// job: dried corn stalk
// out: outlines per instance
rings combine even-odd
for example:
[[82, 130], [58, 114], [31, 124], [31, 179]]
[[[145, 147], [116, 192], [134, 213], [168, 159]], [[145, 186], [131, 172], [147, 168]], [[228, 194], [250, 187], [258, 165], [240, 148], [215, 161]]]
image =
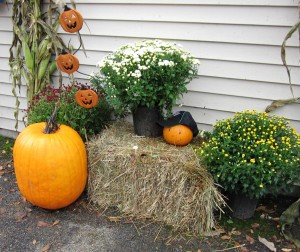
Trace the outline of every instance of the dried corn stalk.
[[55, 55], [57, 55], [59, 50], [66, 48], [62, 40], [56, 32], [59, 24], [59, 16], [60, 14], [57, 8], [50, 0], [47, 11], [42, 12], [42, 1], [38, 0], [33, 0], [25, 1], [13, 0], [13, 13], [12, 17], [13, 29], [13, 40], [10, 49], [10, 55], [9, 62], [11, 69], [12, 82], [13, 86], [12, 91], [16, 99], [16, 109], [15, 113], [16, 123], [15, 127], [17, 128], [18, 124], [18, 115], [19, 101], [17, 93], [17, 87], [20, 91], [22, 78], [25, 82], [27, 87], [27, 95], [28, 103], [30, 104], [34, 96], [50, 82], [50, 75], [55, 71], [56, 67]]
[[289, 67], [286, 60], [286, 44], [288, 40], [289, 39], [290, 39], [293, 34], [298, 31], [299, 35], [299, 44], [300, 42], [300, 21], [298, 21], [295, 25], [294, 24], [286, 35], [281, 46], [281, 59], [283, 64], [286, 69], [288, 77], [290, 88], [293, 98], [290, 99], [278, 100], [273, 101], [272, 104], [266, 107], [265, 112], [267, 112], [268, 113], [286, 105], [295, 103], [299, 103], [300, 99], [300, 97], [294, 97], [294, 93], [293, 92], [291, 76], [290, 72]]

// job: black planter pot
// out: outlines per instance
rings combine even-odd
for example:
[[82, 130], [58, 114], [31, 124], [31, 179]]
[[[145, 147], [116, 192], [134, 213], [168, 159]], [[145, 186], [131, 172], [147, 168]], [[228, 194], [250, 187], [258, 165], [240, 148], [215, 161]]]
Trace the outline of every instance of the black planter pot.
[[256, 208], [258, 203], [258, 199], [252, 199], [244, 194], [242, 193], [231, 193], [229, 197], [230, 197], [229, 205], [232, 210], [232, 217], [240, 219], [248, 219], [254, 216], [255, 210]]
[[142, 107], [139, 107], [132, 113], [133, 117], [134, 130], [135, 134], [140, 135], [138, 136], [153, 137], [158, 137], [162, 136], [163, 129], [160, 125], [156, 123], [159, 119], [163, 118], [162, 117], [158, 109], [154, 108], [149, 108], [144, 106], [140, 106]]

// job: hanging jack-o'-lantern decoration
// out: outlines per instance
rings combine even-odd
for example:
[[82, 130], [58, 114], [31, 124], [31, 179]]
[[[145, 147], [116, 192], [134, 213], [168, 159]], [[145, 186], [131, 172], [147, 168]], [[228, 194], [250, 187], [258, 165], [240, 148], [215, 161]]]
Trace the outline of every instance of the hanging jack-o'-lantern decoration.
[[79, 61], [75, 55], [63, 51], [56, 59], [57, 65], [60, 70], [66, 73], [71, 74], [79, 69]]
[[66, 32], [73, 33], [77, 32], [82, 29], [83, 23], [83, 18], [81, 14], [76, 10], [70, 8], [66, 5], [65, 4], [64, 10], [61, 14], [59, 20], [62, 27]]
[[94, 107], [98, 104], [99, 98], [96, 92], [83, 86], [81, 89], [76, 92], [75, 96], [75, 100], [78, 104], [79, 105], [85, 108], [90, 108]]

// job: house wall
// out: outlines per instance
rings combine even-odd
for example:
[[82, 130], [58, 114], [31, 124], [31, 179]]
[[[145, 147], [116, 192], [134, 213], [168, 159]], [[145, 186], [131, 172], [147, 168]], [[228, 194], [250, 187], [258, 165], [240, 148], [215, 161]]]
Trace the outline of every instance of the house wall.
[[[227, 118], [236, 112], [246, 109], [264, 110], [273, 100], [293, 98], [290, 88], [286, 71], [282, 64], [280, 56], [280, 47], [285, 36], [291, 26], [298, 21], [298, 0], [122, 0], [85, 0], [76, 0], [77, 10], [81, 12], [86, 23], [80, 32], [87, 52], [86, 58], [81, 50], [77, 55], [81, 64], [79, 71], [88, 74], [97, 70], [96, 63], [108, 53], [113, 51], [123, 44], [143, 39], [151, 39], [155, 38], [173, 41], [182, 45], [184, 49], [189, 51], [201, 61], [199, 69], [199, 77], [191, 82], [188, 87], [189, 91], [178, 103], [184, 106], [176, 109], [190, 111], [197, 122], [200, 129], [211, 129], [211, 125], [219, 119]], [[12, 38], [12, 27], [10, 21], [10, 11], [3, 4], [0, 9], [0, 132], [13, 132], [15, 123], [14, 118], [15, 99], [11, 93], [11, 81], [9, 77], [8, 51]], [[294, 97], [300, 97], [300, 89], [299, 42], [296, 34], [287, 43], [287, 57], [291, 70]], [[292, 104], [276, 110], [275, 113], [286, 117], [291, 120], [292, 125], [300, 132], [300, 104]], [[78, 46], [77, 36], [73, 34], [67, 34], [60, 30], [62, 37], [66, 42], [70, 40], [74, 47]], [[25, 88], [20, 93], [21, 109], [26, 109]], [[87, 82], [86, 76], [76, 73], [75, 78], [80, 82]], [[64, 84], [68, 84], [68, 79], [65, 75]], [[53, 82], [57, 82], [58, 78], [54, 75]], [[19, 131], [24, 127], [20, 122]]]

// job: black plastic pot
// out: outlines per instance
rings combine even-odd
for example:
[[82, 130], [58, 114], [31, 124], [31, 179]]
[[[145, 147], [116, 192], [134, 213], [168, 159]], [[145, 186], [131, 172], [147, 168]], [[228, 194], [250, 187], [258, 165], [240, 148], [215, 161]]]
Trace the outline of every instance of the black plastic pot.
[[162, 136], [163, 129], [158, 123], [157, 125], [157, 120], [161, 119], [162, 117], [158, 109], [154, 108], [149, 108], [144, 106], [140, 106], [142, 107], [139, 107], [132, 113], [133, 117], [134, 130], [135, 134], [140, 135], [138, 136], [153, 137], [158, 137]]
[[258, 202], [258, 199], [254, 198], [255, 199], [252, 199], [244, 194], [242, 193], [231, 193], [230, 196], [229, 206], [232, 210], [232, 217], [240, 219], [248, 219], [254, 216], [255, 210], [257, 206]]

